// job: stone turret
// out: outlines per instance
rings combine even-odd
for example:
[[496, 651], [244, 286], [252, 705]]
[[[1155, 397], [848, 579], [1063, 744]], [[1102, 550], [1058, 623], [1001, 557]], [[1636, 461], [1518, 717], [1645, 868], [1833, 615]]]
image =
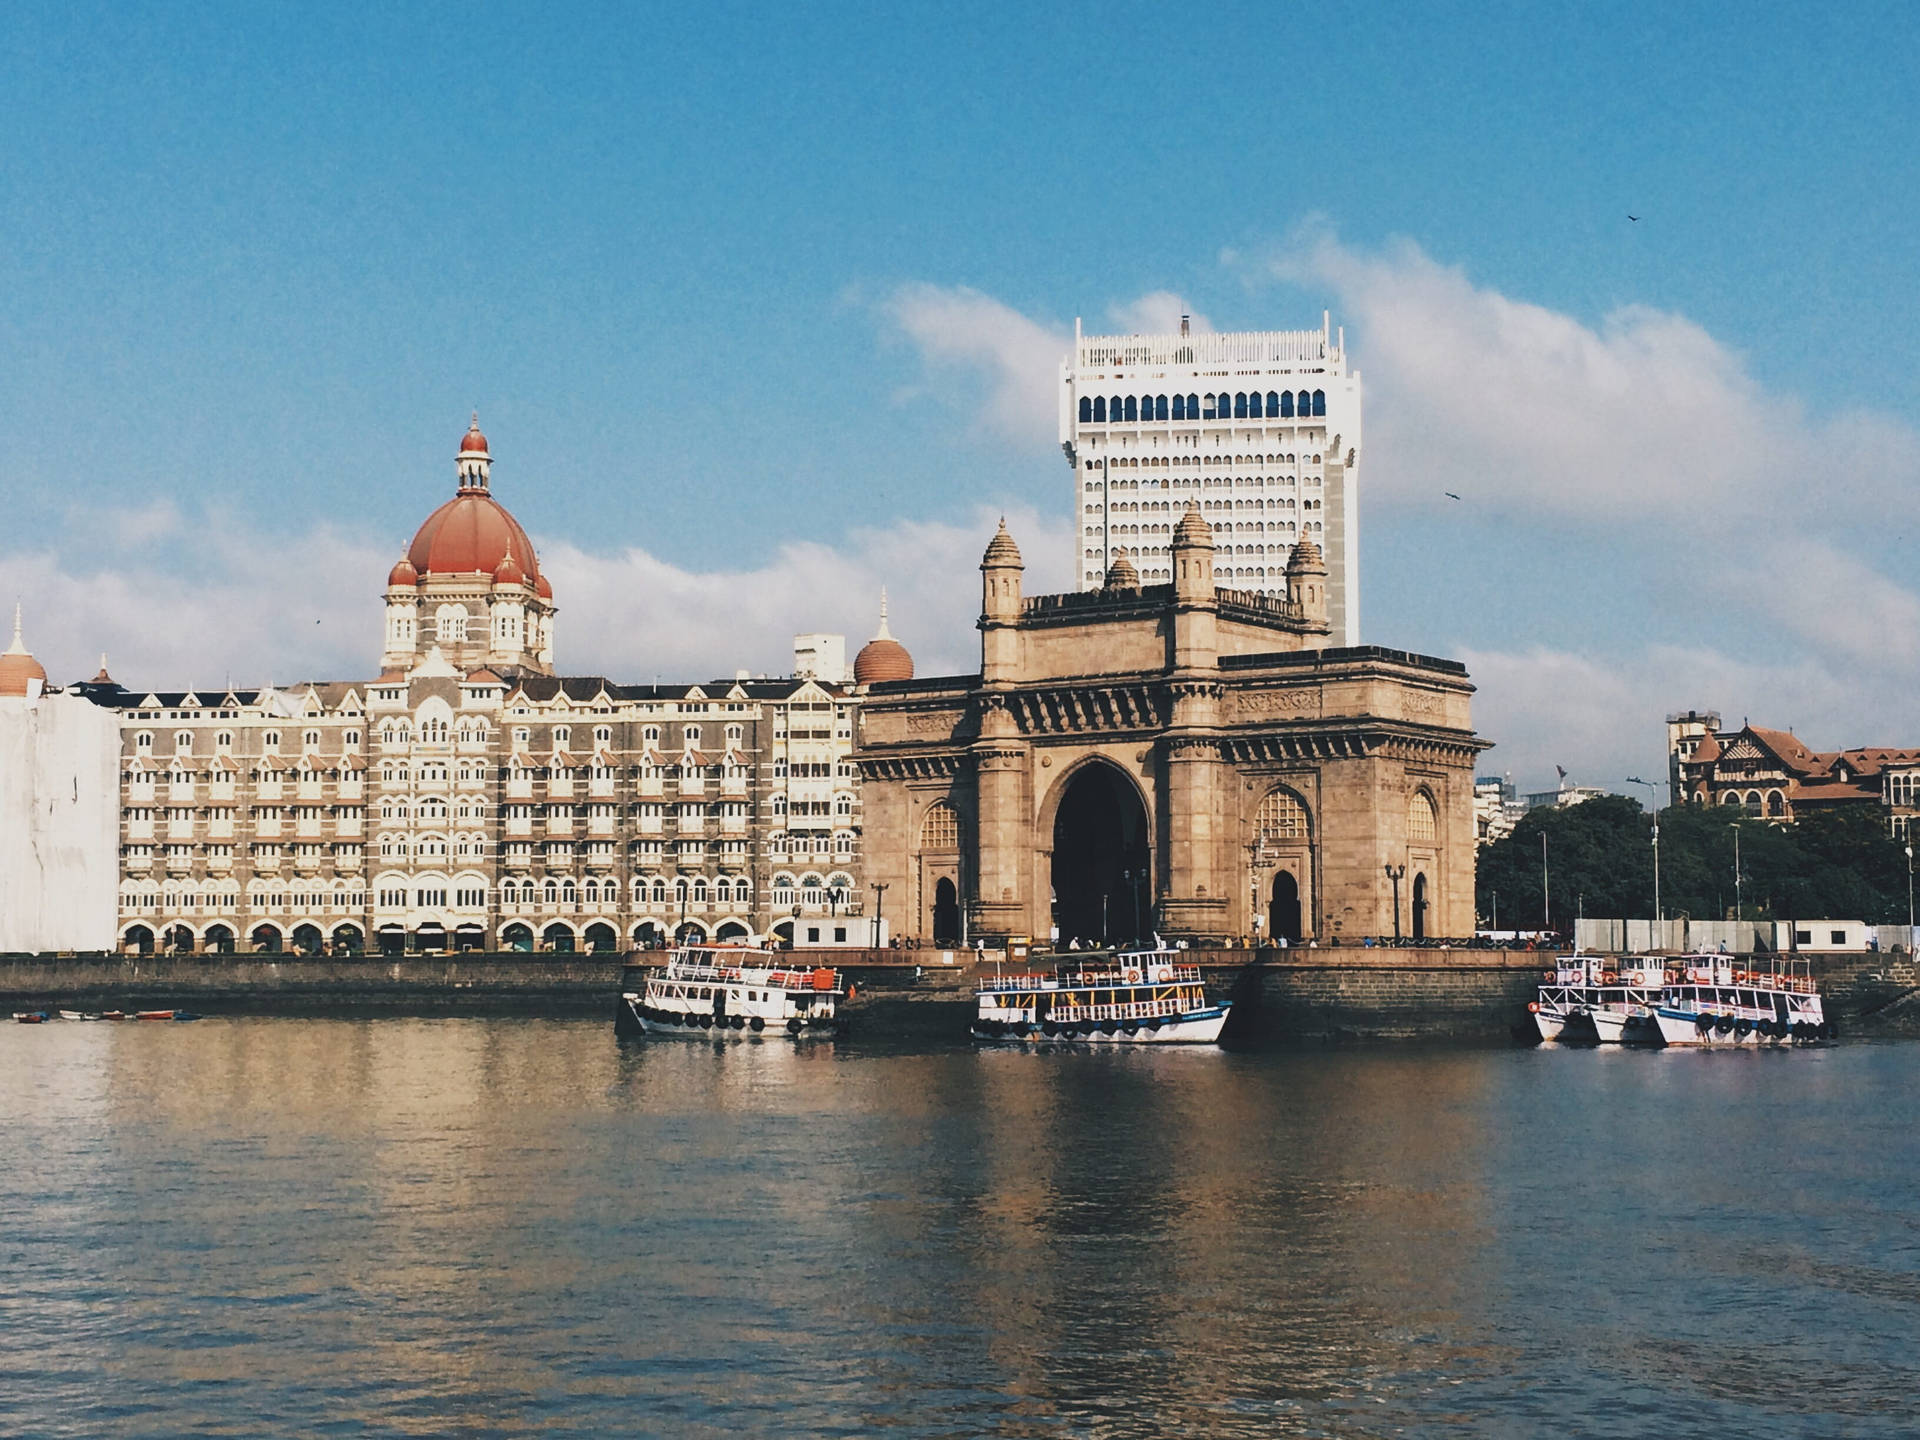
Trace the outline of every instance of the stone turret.
[[982, 677], [985, 684], [1010, 683], [1018, 677], [1020, 653], [1019, 621], [1021, 616], [1023, 559], [1002, 518], [996, 533], [985, 550], [980, 568], [982, 573], [982, 614], [978, 625], [982, 633]]
[[1212, 532], [1197, 504], [1191, 503], [1174, 531], [1170, 547], [1175, 601], [1173, 666], [1176, 670], [1215, 669], [1218, 655], [1217, 622], [1218, 605], [1213, 576], [1214, 546]]
[[1327, 567], [1319, 547], [1310, 539], [1302, 537], [1293, 549], [1286, 568], [1288, 598], [1300, 607], [1302, 617], [1309, 625], [1322, 626], [1328, 625], [1327, 582]]

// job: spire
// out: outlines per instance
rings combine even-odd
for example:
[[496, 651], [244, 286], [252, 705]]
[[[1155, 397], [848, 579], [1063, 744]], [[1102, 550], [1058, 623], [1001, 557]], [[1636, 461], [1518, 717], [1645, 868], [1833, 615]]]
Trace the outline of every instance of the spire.
[[888, 627], [888, 606], [887, 591], [883, 585], [880, 600], [880, 614], [878, 631], [873, 638], [878, 639], [892, 639]]
[[22, 625], [22, 602], [16, 600], [11, 646], [4, 653], [14, 655], [24, 655], [29, 653], [24, 645]]

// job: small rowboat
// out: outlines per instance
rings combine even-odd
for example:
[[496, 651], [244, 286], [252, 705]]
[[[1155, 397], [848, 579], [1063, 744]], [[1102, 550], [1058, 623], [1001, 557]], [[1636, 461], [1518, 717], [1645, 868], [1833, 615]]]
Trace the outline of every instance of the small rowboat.
[[140, 1021], [172, 1021], [175, 1017], [175, 1012], [171, 1010], [150, 1010], [136, 1012], [133, 1018]]
[[47, 1011], [29, 1011], [27, 1012], [13, 1012], [13, 1018], [16, 1022], [24, 1024], [42, 1024], [47, 1023], [53, 1018]]
[[67, 1021], [96, 1022], [104, 1018], [101, 1012], [84, 1012], [75, 1010], [61, 1009], [59, 1013], [60, 1018]]
[[123, 1021], [128, 1018], [124, 1011], [116, 1010], [111, 1010], [102, 1013], [95, 1018], [105, 1021]]

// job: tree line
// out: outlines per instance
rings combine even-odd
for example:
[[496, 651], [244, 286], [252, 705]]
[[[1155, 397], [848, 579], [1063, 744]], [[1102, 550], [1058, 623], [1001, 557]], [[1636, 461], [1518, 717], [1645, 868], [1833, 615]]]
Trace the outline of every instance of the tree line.
[[[1911, 864], [1902, 841], [1889, 835], [1880, 809], [1865, 805], [1809, 812], [1792, 824], [1771, 822], [1729, 807], [1692, 805], [1663, 809], [1659, 815], [1660, 906], [1667, 918], [1777, 920], [1840, 918], [1879, 923], [1908, 922]], [[1509, 835], [1480, 849], [1477, 864], [1477, 909], [1484, 928], [1570, 930], [1576, 916], [1642, 918], [1654, 915], [1653, 818], [1631, 797], [1604, 796], [1570, 807], [1531, 810]], [[1545, 841], [1546, 896], [1542, 884], [1542, 837]], [[1738, 835], [1739, 883], [1734, 868]]]

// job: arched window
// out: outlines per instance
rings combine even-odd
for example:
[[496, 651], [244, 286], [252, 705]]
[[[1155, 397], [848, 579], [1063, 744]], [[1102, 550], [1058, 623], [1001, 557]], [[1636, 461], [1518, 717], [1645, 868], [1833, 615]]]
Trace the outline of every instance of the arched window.
[[1093, 401], [1088, 397], [1082, 396], [1079, 402], [1079, 418], [1081, 423], [1091, 423], [1093, 419]]
[[543, 893], [545, 903], [549, 906], [557, 904], [559, 896], [559, 888], [556, 880], [551, 877], [545, 880]]
[[1172, 419], [1178, 421], [1187, 419], [1186, 396], [1177, 394], [1172, 397]]
[[1104, 396], [1094, 398], [1092, 402], [1093, 408], [1093, 420], [1097, 423], [1104, 423], [1107, 419], [1107, 402]]
[[1164, 395], [1155, 397], [1155, 410], [1154, 419], [1161, 421], [1169, 419], [1168, 397]]
[[1208, 419], [1216, 418], [1218, 411], [1224, 408], [1224, 396], [1218, 403], [1214, 394], [1207, 394], [1203, 399], [1202, 417]]
[[1280, 414], [1279, 403], [1279, 396], [1277, 392], [1267, 392], [1265, 406], [1266, 415], [1270, 417], [1276, 417]]
[[1256, 816], [1256, 839], [1262, 843], [1298, 842], [1310, 839], [1310, 819], [1303, 802], [1290, 790], [1276, 788], [1262, 800]]
[[1279, 415], [1284, 418], [1294, 418], [1294, 408], [1292, 392], [1282, 392], [1279, 398], [1280, 402]]
[[1407, 818], [1407, 838], [1409, 843], [1432, 844], [1436, 840], [1437, 828], [1436, 807], [1429, 793], [1423, 788], [1414, 792], [1408, 799]]
[[1324, 417], [1326, 413], [1326, 401], [1324, 391], [1316, 390], [1312, 396], [1312, 415], [1316, 417]]
[[1758, 791], [1750, 791], [1746, 797], [1746, 808], [1748, 812], [1757, 815], [1761, 814], [1763, 810], [1762, 797]]
[[1186, 398], [1187, 419], [1194, 420], [1201, 418], [1200, 396], [1190, 393]]
[[655, 877], [652, 882], [651, 893], [652, 902], [658, 904], [665, 904], [668, 898], [666, 885], [663, 878]]
[[696, 877], [692, 886], [692, 902], [697, 905], [706, 905], [708, 898], [708, 884], [705, 877]]
[[941, 853], [957, 851], [959, 847], [958, 813], [952, 805], [943, 800], [930, 806], [923, 817], [920, 833], [920, 848], [923, 853]]
[[1234, 396], [1234, 418], [1248, 418], [1247, 396], [1243, 391]]
[[1310, 417], [1312, 412], [1311, 405], [1311, 398], [1308, 392], [1303, 390], [1296, 396], [1297, 412], [1300, 417]]
[[1786, 811], [1783, 793], [1778, 790], [1768, 792], [1767, 799], [1767, 816], [1775, 818], [1785, 817]]
[[1137, 397], [1127, 396], [1124, 400], [1124, 420], [1133, 421], [1138, 419], [1137, 404]]

